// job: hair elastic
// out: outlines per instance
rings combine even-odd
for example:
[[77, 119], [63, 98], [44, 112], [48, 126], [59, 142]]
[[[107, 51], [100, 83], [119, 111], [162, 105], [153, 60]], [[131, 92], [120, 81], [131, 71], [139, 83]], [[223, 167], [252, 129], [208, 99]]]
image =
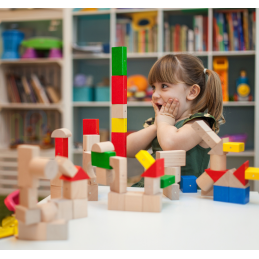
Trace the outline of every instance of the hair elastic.
[[204, 70], [204, 74], [206, 74], [206, 69], [207, 71], [206, 67]]

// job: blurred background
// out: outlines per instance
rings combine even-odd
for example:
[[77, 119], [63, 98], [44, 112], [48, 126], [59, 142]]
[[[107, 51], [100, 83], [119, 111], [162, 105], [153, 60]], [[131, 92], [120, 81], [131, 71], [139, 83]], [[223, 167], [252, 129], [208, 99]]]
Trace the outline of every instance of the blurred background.
[[[2, 198], [17, 188], [17, 145], [23, 143], [40, 145], [42, 154], [47, 157], [54, 157], [54, 143], [50, 136], [53, 130], [62, 127], [70, 129], [73, 135], [69, 144], [69, 156], [75, 164], [82, 165], [82, 118], [99, 118], [101, 141], [106, 141], [110, 139], [111, 123], [110, 95], [111, 59], [110, 50], [112, 46], [127, 46], [128, 55], [128, 133], [141, 129], [145, 120], [155, 115], [150, 102], [152, 93], [147, 81], [149, 70], [157, 59], [169, 53], [191, 53], [199, 57], [206, 68], [215, 70], [220, 75], [224, 100], [224, 113], [227, 123], [221, 127], [219, 137], [229, 136], [231, 141], [245, 141], [245, 153], [228, 153], [228, 168], [238, 167], [248, 159], [251, 166], [259, 166], [259, 151], [258, 147], [259, 125], [255, 119], [257, 112], [255, 89], [259, 87], [255, 69], [259, 53], [255, 48], [258, 38], [256, 38], [256, 15], [258, 11], [252, 8], [246, 9], [119, 9], [100, 8], [62, 9], [0, 9], [0, 194]], [[143, 169], [135, 159], [129, 158], [128, 163], [129, 186], [140, 179]], [[39, 196], [46, 197], [49, 193], [49, 182], [41, 180]], [[251, 182], [252, 189], [257, 187]]]

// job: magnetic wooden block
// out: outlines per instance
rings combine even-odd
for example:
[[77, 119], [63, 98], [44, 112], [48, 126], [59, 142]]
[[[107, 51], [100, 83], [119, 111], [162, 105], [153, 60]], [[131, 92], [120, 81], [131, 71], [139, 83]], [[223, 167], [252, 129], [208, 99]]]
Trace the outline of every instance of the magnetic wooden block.
[[259, 168], [252, 167], [248, 167], [245, 171], [245, 179], [254, 180], [259, 180]]
[[201, 190], [205, 191], [205, 192], [209, 190], [213, 187], [214, 183], [214, 182], [210, 176], [205, 172], [199, 176], [196, 181], [197, 185], [199, 186]]
[[213, 130], [202, 120], [199, 120], [195, 121], [192, 125], [192, 127], [200, 137], [204, 137], [202, 136], [208, 132], [210, 132]]
[[68, 138], [55, 138], [55, 156], [61, 156], [68, 157]]
[[115, 210], [124, 211], [125, 207], [125, 193], [120, 193], [112, 192], [112, 191], [108, 193], [108, 210]]
[[221, 139], [220, 138], [214, 131], [209, 131], [211, 132], [206, 132], [203, 136], [202, 138], [205, 142], [210, 148], [214, 148], [219, 142], [220, 144]]
[[98, 185], [88, 185], [88, 201], [98, 201]]
[[144, 179], [144, 193], [148, 195], [154, 195], [160, 192], [160, 177], [156, 178], [146, 177]]
[[72, 135], [71, 131], [65, 128], [59, 128], [61, 129], [57, 129], [52, 132], [51, 137], [52, 138], [67, 138], [72, 136]]
[[125, 194], [125, 211], [136, 211], [140, 212], [143, 211], [143, 197], [144, 193], [142, 192], [128, 192], [126, 193]]
[[127, 192], [127, 158], [115, 156], [114, 157], [110, 157], [110, 164], [113, 168], [114, 172], [114, 180], [110, 185], [110, 189], [112, 192], [123, 193]]
[[83, 166], [83, 170], [87, 173], [90, 178], [96, 178], [96, 175], [94, 171], [94, 167], [92, 166], [91, 157], [91, 151], [87, 151], [86, 153], [84, 150], [83, 155], [83, 163], [82, 161]]
[[110, 157], [116, 156], [116, 152], [112, 151], [107, 151], [102, 153], [94, 152], [92, 150], [91, 155], [91, 161], [93, 166], [96, 166], [101, 168], [112, 169], [112, 168], [109, 163], [110, 163], [109, 161]]
[[29, 209], [20, 205], [16, 205], [18, 206], [15, 206], [15, 217], [19, 222], [23, 222], [24, 224], [29, 225], [33, 224], [38, 223], [41, 221], [41, 212], [39, 208]]
[[127, 104], [127, 76], [112, 76], [112, 94], [111, 99], [112, 97], [112, 104]]
[[249, 160], [248, 160], [240, 166], [233, 174], [244, 186], [248, 183], [248, 180], [245, 179], [245, 172], [246, 170], [249, 166]]
[[51, 199], [57, 199], [62, 197], [62, 187], [60, 186], [55, 186], [51, 185], [50, 187]]
[[38, 192], [37, 188], [20, 188], [19, 199], [19, 205], [30, 209], [37, 208], [38, 198]]
[[212, 196], [213, 198], [213, 186], [207, 191], [205, 191], [201, 190], [201, 196]]
[[92, 147], [95, 143], [99, 143], [100, 141], [100, 135], [83, 135], [83, 151], [91, 151]]
[[119, 132], [123, 133], [127, 132], [127, 118], [125, 119], [126, 118], [122, 119], [118, 118], [113, 118], [111, 119], [112, 127], [112, 132]]
[[155, 162], [155, 159], [150, 155], [148, 151], [144, 150], [140, 150], [135, 156], [136, 158], [146, 170], [147, 169]]
[[175, 176], [173, 175], [165, 175], [161, 177], [160, 180], [160, 188], [165, 188], [175, 183]]
[[88, 200], [87, 198], [85, 199], [75, 199], [71, 202], [73, 202], [73, 219], [83, 218], [87, 217], [88, 213]]
[[29, 172], [29, 165], [30, 161], [34, 158], [39, 157], [39, 150], [40, 152], [39, 146], [25, 145], [19, 145], [17, 149], [18, 153], [18, 186], [21, 187], [35, 188], [39, 187], [39, 181], [36, 177], [32, 176]]
[[180, 188], [179, 184], [175, 183], [176, 184], [173, 184], [163, 189], [163, 194], [168, 198], [172, 200], [179, 200]]
[[112, 118], [127, 118], [127, 104], [112, 104]]
[[226, 152], [243, 152], [244, 150], [244, 143], [242, 142], [226, 142], [228, 143], [224, 143], [223, 146], [223, 151]]
[[41, 213], [41, 221], [44, 222], [50, 222], [56, 219], [58, 213], [58, 209], [55, 203], [54, 203], [46, 202], [48, 203], [44, 203], [38, 204], [38, 208], [40, 209]]
[[83, 199], [87, 198], [88, 194], [88, 189], [87, 191], [88, 184], [87, 180], [78, 180], [80, 181], [75, 181], [71, 182], [67, 181], [64, 181], [63, 188], [63, 197], [67, 199]]
[[58, 172], [56, 176], [52, 179], [50, 180], [50, 184], [53, 186], [57, 186], [62, 187], [63, 186], [63, 182], [64, 181], [60, 180], [61, 174], [62, 176], [61, 172]]
[[229, 187], [230, 181], [230, 172], [234, 172], [236, 170], [235, 168], [230, 170], [229, 170], [220, 178], [214, 183], [214, 186], [220, 186]]
[[141, 176], [144, 177], [151, 177], [155, 178], [160, 177], [164, 175], [164, 158], [160, 159], [158, 159], [145, 171], [144, 172]]
[[123, 46], [119, 46], [121, 47], [112, 47], [112, 74], [113, 76], [118, 75], [127, 75], [127, 48]]
[[95, 143], [92, 147], [91, 151], [101, 153], [109, 151], [114, 151], [115, 149], [113, 143], [109, 141], [105, 141], [107, 142], [103, 142]]
[[56, 156], [55, 159], [56, 163], [57, 161], [58, 167], [59, 173], [60, 173], [66, 176], [70, 177], [74, 177], [76, 174], [78, 170], [77, 169], [75, 166], [68, 158], [60, 156]]
[[123, 133], [113, 132], [111, 134], [111, 138], [112, 142], [114, 145], [117, 156], [126, 157], [127, 157], [127, 133]]
[[172, 151], [157, 151], [156, 154], [156, 159], [159, 159], [164, 158], [164, 167], [172, 167], [185, 166], [186, 164], [186, 151], [184, 150], [176, 150]]
[[73, 217], [73, 204], [72, 200], [68, 199], [53, 199], [49, 200], [50, 203], [54, 203], [57, 207], [58, 211], [56, 218], [57, 219], [71, 220]]
[[175, 177], [175, 183], [177, 183], [181, 181], [181, 167], [165, 167], [164, 170], [164, 174], [167, 175], [174, 175]]
[[100, 184], [105, 185], [109, 185], [113, 182], [114, 178], [114, 171], [113, 169], [109, 170], [102, 168], [97, 167], [96, 169], [96, 173], [97, 183]]
[[68, 221], [67, 221], [63, 219], [59, 219], [51, 222], [45, 223], [46, 225], [46, 240], [67, 240], [68, 238]]
[[211, 155], [226, 155], [227, 153], [228, 152], [224, 152], [223, 149], [223, 144], [227, 142], [229, 142], [229, 138], [222, 138], [224, 139], [220, 139], [222, 140], [212, 148], [208, 154]]
[[99, 135], [99, 119], [83, 119], [83, 135]]
[[29, 172], [31, 175], [40, 179], [54, 179], [58, 172], [58, 165], [56, 161], [52, 159], [39, 157], [37, 157], [32, 159], [31, 159], [29, 163]]
[[28, 225], [24, 224], [23, 222], [19, 221], [18, 228], [18, 239], [23, 240], [36, 240], [34, 241], [46, 240], [46, 226], [47, 226], [45, 222], [41, 222], [36, 224]]
[[158, 193], [154, 195], [150, 195], [144, 194], [143, 197], [143, 212], [161, 212], [162, 208], [162, 193]]
[[246, 185], [243, 185], [243, 183], [241, 183], [239, 179], [236, 177], [234, 173], [235, 173], [236, 169], [235, 168], [228, 171], [229, 175], [229, 187], [238, 188], [248, 188], [246, 187], [250, 186], [249, 181], [247, 181]]
[[210, 169], [216, 171], [221, 171], [226, 170], [226, 155], [210, 155]]

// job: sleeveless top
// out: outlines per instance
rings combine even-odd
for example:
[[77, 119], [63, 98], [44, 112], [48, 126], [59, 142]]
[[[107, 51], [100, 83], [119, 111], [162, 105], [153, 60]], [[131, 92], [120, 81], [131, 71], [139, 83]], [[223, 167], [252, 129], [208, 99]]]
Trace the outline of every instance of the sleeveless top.
[[[181, 167], [181, 175], [193, 175], [197, 177], [197, 178], [203, 173], [205, 169], [207, 169], [209, 163], [210, 157], [207, 153], [212, 149], [210, 148], [205, 148], [201, 147], [199, 144], [194, 147], [186, 152], [186, 166]], [[208, 122], [210, 127], [212, 128], [215, 122], [215, 118], [211, 115], [207, 113], [197, 113], [192, 115], [188, 118], [177, 122], [174, 126], [178, 129], [191, 120], [199, 118]], [[153, 153], [150, 155], [152, 155], [155, 160], [156, 158], [156, 151], [163, 151], [159, 144], [157, 137], [155, 137], [152, 142], [152, 149]], [[154, 124], [155, 119], [153, 118], [149, 118], [151, 119], [146, 120], [143, 126], [145, 128], [153, 124]], [[132, 185], [132, 187], [144, 187], [144, 179], [143, 177], [140, 181]]]

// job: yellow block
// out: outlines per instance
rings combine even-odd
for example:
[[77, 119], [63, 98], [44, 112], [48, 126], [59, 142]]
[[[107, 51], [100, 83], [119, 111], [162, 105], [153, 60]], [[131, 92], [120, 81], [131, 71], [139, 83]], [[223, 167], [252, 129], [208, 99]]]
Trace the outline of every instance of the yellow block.
[[259, 168], [252, 167], [248, 167], [248, 168], [245, 172], [245, 179], [250, 180], [259, 180]]
[[112, 118], [112, 132], [120, 132], [122, 133], [127, 132], [127, 118], [119, 119], [121, 118]]
[[143, 150], [139, 151], [135, 156], [136, 158], [142, 165], [146, 170], [155, 162], [155, 159], [147, 152], [149, 151]]
[[244, 150], [244, 143], [242, 142], [225, 142], [227, 143], [223, 143], [223, 151], [226, 152], [243, 152]]

